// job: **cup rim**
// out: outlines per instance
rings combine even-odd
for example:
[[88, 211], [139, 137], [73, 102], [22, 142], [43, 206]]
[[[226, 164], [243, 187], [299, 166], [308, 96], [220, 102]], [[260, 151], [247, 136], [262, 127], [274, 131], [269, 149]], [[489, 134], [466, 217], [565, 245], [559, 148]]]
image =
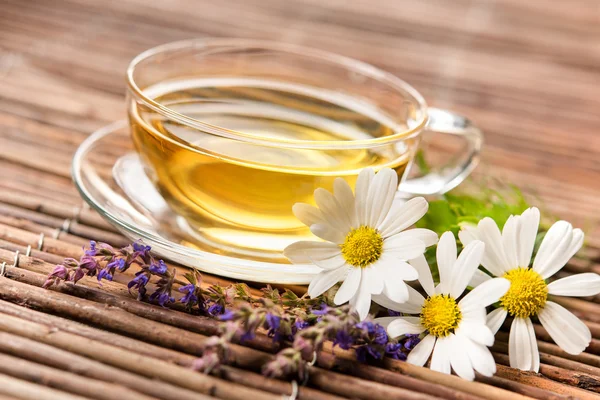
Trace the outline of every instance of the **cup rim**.
[[[311, 149], [352, 149], [377, 147], [411, 137], [419, 133], [427, 124], [428, 120], [427, 105], [421, 94], [413, 87], [405, 81], [392, 74], [367, 63], [348, 57], [326, 51], [289, 43], [265, 40], [234, 38], [203, 38], [177, 41], [159, 45], [144, 51], [132, 59], [126, 71], [128, 87], [134, 96], [151, 109], [176, 121], [211, 134], [235, 140], [272, 147]], [[186, 49], [201, 48], [215, 45], [243, 47], [261, 47], [301, 55], [308, 56], [337, 64], [350, 70], [357, 71], [369, 77], [379, 81], [396, 90], [407, 94], [417, 104], [421, 111], [421, 117], [414, 126], [391, 135], [369, 139], [347, 140], [333, 140], [323, 141], [259, 137], [246, 133], [208, 124], [175, 111], [146, 96], [134, 79], [134, 72], [138, 64], [143, 61], [163, 53]]]

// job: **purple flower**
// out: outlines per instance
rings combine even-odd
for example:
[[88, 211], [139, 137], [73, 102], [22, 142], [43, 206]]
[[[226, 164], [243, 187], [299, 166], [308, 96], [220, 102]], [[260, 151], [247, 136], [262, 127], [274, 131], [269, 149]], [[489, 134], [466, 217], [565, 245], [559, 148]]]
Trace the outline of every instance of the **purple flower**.
[[383, 356], [380, 346], [366, 344], [356, 348], [356, 356], [358, 361], [362, 363], [366, 362], [369, 356], [377, 360], [381, 359]]
[[350, 333], [345, 330], [341, 330], [337, 331], [336, 336], [333, 342], [334, 346], [338, 346], [343, 349], [346, 350], [350, 349], [354, 343], [354, 339]]
[[274, 331], [278, 329], [279, 329], [281, 321], [281, 317], [273, 314], [271, 313], [267, 313], [266, 318], [267, 326], [268, 324], [269, 329]]
[[75, 270], [75, 272], [70, 279], [75, 283], [76, 283], [85, 276], [85, 271], [80, 267]]
[[84, 254], [91, 257], [95, 256], [97, 252], [97, 247], [96, 249], [97, 243], [98, 242], [91, 240], [90, 242], [90, 246], [89, 250], [85, 250]]
[[68, 269], [63, 265], [56, 265], [53, 271], [50, 276], [55, 277], [61, 279], [66, 279], [68, 275]]
[[179, 288], [179, 291], [183, 293], [186, 292], [190, 293], [191, 291], [192, 293], [195, 291], [196, 287], [195, 285], [190, 283], [191, 284], [188, 284]]
[[90, 273], [98, 268], [98, 263], [96, 259], [92, 256], [88, 255], [83, 255], [85, 256], [82, 256], [80, 261], [79, 268], [86, 270]]
[[221, 315], [225, 309], [223, 306], [218, 303], [215, 303], [209, 307], [207, 312], [214, 317], [218, 316], [216, 315]]
[[355, 325], [357, 329], [360, 329], [367, 332], [365, 333], [371, 338], [373, 343], [381, 345], [385, 345], [388, 341], [388, 337], [384, 327], [378, 324], [368, 321], [364, 321]]
[[119, 271], [123, 271], [125, 268], [126, 264], [125, 259], [121, 258], [118, 258], [107, 264], [106, 268], [111, 269], [117, 268]]
[[278, 342], [284, 337], [278, 331], [281, 325], [281, 317], [271, 313], [266, 313], [265, 319], [268, 329], [267, 336], [272, 337], [274, 342]]
[[400, 343], [388, 343], [385, 347], [385, 355], [391, 358], [400, 360], [405, 361], [407, 357], [405, 353], [403, 351], [402, 353], [403, 345]]
[[400, 312], [389, 309], [388, 308], [388, 312], [389, 316], [401, 316], [402, 313]]
[[386, 344], [388, 341], [388, 336], [386, 331], [384, 327], [378, 324], [375, 324], [375, 329], [373, 342], [381, 345]]
[[236, 315], [233, 311], [229, 309], [225, 309], [224, 313], [223, 313], [219, 316], [219, 320], [224, 321], [230, 321], [234, 319]]
[[355, 326], [356, 328], [361, 330], [366, 331], [367, 334], [373, 333], [374, 331], [374, 323], [369, 321], [361, 321], [363, 322], [356, 323]]
[[113, 277], [109, 270], [108, 265], [107, 267], [103, 269], [98, 273], [97, 280], [100, 281], [103, 279], [108, 279], [106, 280], [112, 281]]
[[307, 328], [311, 325], [308, 322], [298, 318], [294, 323], [294, 328], [295, 326], [296, 330], [302, 330]]
[[149, 280], [149, 277], [144, 273], [138, 273], [135, 278], [134, 278], [127, 284], [129, 291], [133, 288], [137, 289], [141, 298], [146, 292], [146, 286]]
[[186, 294], [181, 298], [180, 302], [181, 302], [187, 305], [192, 305], [198, 302], [198, 297], [195, 295], [196, 287], [194, 284], [189, 284], [179, 288], [179, 291]]
[[141, 259], [144, 264], [148, 264], [152, 262], [153, 259], [150, 253], [151, 248], [150, 246], [146, 246], [139, 242], [134, 242], [131, 247], [133, 251], [130, 260], [134, 260], [138, 258]]
[[155, 274], [164, 275], [167, 271], [167, 266], [163, 260], [159, 260], [158, 263], [151, 264], [149, 267], [149, 271]]
[[158, 290], [156, 291], [150, 295], [149, 300], [152, 301], [156, 301], [159, 305], [163, 307], [167, 304], [176, 300], [167, 293], [159, 290]]
[[408, 334], [407, 336], [406, 334], [406, 339], [404, 342], [404, 348], [409, 351], [413, 349], [421, 340], [418, 334]]
[[245, 332], [244, 333], [240, 338], [240, 342], [242, 343], [246, 341], [252, 340], [255, 336], [255, 332], [253, 330], [249, 330]]
[[69, 270], [63, 265], [56, 265], [53, 271], [47, 278], [43, 285], [44, 288], [47, 288], [61, 280], [67, 280], [69, 276]]
[[312, 314], [319, 316], [322, 316], [328, 313], [329, 312], [329, 308], [326, 303], [322, 303], [320, 306], [320, 309], [314, 309], [314, 308], [311, 310]]
[[133, 249], [134, 251], [140, 255], [144, 256], [145, 255], [152, 250], [150, 246], [147, 246], [140, 242], [134, 242], [132, 243]]

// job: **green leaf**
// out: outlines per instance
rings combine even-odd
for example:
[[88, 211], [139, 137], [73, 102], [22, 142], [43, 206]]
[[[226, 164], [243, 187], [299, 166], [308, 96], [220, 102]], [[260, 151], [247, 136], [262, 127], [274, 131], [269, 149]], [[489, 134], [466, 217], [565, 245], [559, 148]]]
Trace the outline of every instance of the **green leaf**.
[[[458, 239], [458, 234], [463, 224], [471, 224], [475, 225], [482, 219], [488, 217], [493, 219], [501, 229], [510, 215], [519, 215], [530, 206], [519, 189], [513, 186], [505, 187], [503, 192], [487, 188], [482, 185], [478, 193], [466, 193], [458, 191], [453, 191], [444, 195], [442, 199], [430, 201], [428, 211], [424, 217], [416, 223], [416, 227], [430, 229], [440, 235], [447, 231], [452, 231], [457, 240], [457, 250], [461, 251], [462, 245]], [[435, 281], [438, 277], [438, 272], [436, 258], [436, 246], [427, 249], [425, 256], [430, 266]]]
[[419, 149], [416, 153], [414, 159], [414, 161], [421, 173], [426, 174], [430, 172], [431, 171], [431, 167], [429, 165], [426, 160], [425, 155], [423, 150]]
[[426, 215], [415, 224], [420, 228], [426, 228], [434, 231], [439, 234], [449, 230], [454, 230], [458, 227], [457, 222], [458, 224], [457, 216], [450, 203], [446, 200], [437, 200], [429, 203], [429, 209]]

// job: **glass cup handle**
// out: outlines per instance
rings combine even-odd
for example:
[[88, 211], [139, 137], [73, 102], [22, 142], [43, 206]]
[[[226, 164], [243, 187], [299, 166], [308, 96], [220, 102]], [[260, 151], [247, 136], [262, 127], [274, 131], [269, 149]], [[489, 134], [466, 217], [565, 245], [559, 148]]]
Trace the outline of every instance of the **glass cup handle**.
[[466, 149], [446, 164], [429, 170], [425, 175], [413, 178], [407, 178], [400, 184], [398, 196], [407, 198], [416, 196], [441, 195], [456, 187], [469, 175], [479, 162], [479, 155], [483, 142], [483, 135], [480, 129], [473, 125], [471, 121], [464, 117], [446, 110], [434, 108], [428, 108], [429, 120], [425, 129], [429, 132], [453, 135], [463, 137], [467, 144]]

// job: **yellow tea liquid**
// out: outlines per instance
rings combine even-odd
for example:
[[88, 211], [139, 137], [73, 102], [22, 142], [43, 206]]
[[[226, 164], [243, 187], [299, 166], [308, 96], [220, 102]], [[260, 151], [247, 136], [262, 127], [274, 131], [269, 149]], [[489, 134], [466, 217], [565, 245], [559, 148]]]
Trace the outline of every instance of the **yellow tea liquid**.
[[[402, 177], [410, 157], [405, 143], [389, 144], [372, 149], [341, 149], [335, 150], [286, 148], [276, 145], [266, 146], [220, 136], [176, 122], [132, 102], [129, 116], [135, 145], [148, 167], [150, 177], [172, 208], [187, 220], [200, 239], [199, 247], [210, 247], [239, 256], [253, 258], [279, 258], [284, 247], [294, 241], [312, 239], [311, 232], [292, 215], [292, 206], [298, 202], [314, 204], [313, 193], [319, 186], [331, 191], [335, 177], [343, 177], [353, 188], [360, 169], [391, 167]], [[249, 79], [222, 78], [179, 81], [147, 88], [144, 93], [170, 109], [201, 122], [261, 138], [288, 139], [312, 141], [338, 141], [341, 145], [350, 140], [365, 139], [390, 135], [405, 127], [394, 126], [390, 118], [380, 114], [377, 109], [348, 97], [317, 90], [304, 86]]]

